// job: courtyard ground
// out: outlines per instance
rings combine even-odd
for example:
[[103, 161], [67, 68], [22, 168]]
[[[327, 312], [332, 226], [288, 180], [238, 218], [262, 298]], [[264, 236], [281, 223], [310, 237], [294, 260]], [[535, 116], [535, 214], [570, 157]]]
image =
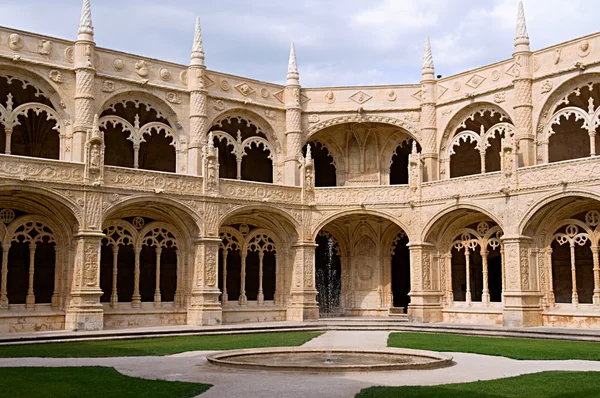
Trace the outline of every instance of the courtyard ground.
[[[217, 397], [352, 397], [361, 392], [361, 397], [419, 396], [557, 397], [600, 396], [600, 373], [581, 373], [591, 371], [600, 372], [600, 361], [578, 360], [519, 360], [498, 356], [453, 352], [455, 365], [442, 369], [340, 374], [335, 375], [253, 371], [217, 368], [207, 364], [206, 356], [215, 351], [191, 351], [165, 356], [126, 356], [103, 358], [0, 358], [0, 367], [22, 368], [14, 371], [28, 376], [29, 384], [36, 384], [36, 377], [32, 370], [21, 367], [113, 367], [123, 375], [145, 379], [209, 384], [214, 386], [200, 396], [204, 398]], [[400, 333], [391, 337], [384, 331], [329, 331], [304, 343], [304, 347], [321, 347], [384, 348], [390, 342], [395, 343], [404, 336], [407, 341], [417, 341], [412, 334]], [[441, 348], [443, 343], [457, 336], [424, 334], [422, 339], [429, 339], [428, 349]], [[482, 343], [470, 343], [468, 339], [453, 346], [456, 351], [486, 345]], [[487, 345], [505, 344], [504, 339], [490, 339]], [[540, 384], [538, 395], [531, 395], [528, 388]], [[432, 386], [427, 388], [407, 389], [398, 386]], [[0, 391], [4, 391], [6, 380], [0, 377]], [[551, 348], [556, 341], [542, 342]], [[25, 383], [15, 378], [7, 383]], [[557, 355], [565, 359], [564, 350], [560, 350]], [[372, 388], [373, 386], [394, 387], [390, 389]], [[560, 373], [538, 373], [551, 371], [562, 371]], [[537, 340], [528, 340], [532, 344], [539, 344]], [[458, 385], [454, 383], [480, 383]], [[84, 351], [77, 356], [86, 356]], [[535, 347], [542, 353], [543, 348]], [[267, 339], [270, 334], [263, 334]], [[566, 371], [577, 373], [562, 373]]]

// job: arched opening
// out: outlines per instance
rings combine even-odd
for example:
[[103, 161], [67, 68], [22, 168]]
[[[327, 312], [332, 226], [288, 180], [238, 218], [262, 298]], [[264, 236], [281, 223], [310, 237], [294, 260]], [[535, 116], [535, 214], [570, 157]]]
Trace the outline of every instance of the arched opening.
[[55, 159], [60, 159], [60, 130], [59, 117], [50, 100], [41, 91], [28, 81], [10, 76], [0, 76], [0, 102], [3, 108], [4, 117], [0, 119], [0, 151], [9, 154], [32, 157]]
[[255, 143], [253, 143], [245, 148], [245, 154], [242, 158], [241, 173], [241, 179], [243, 180], [269, 183], [273, 183], [273, 164], [268, 153], [265, 148]]
[[[502, 281], [501, 272], [499, 280], [495, 280], [490, 284], [490, 276], [498, 277], [498, 266], [501, 261], [501, 238], [503, 234], [500, 227], [491, 222], [483, 221], [472, 224], [461, 230], [452, 243], [451, 256], [451, 272], [453, 300], [458, 301], [491, 303], [492, 299], [490, 285], [494, 286], [494, 299], [499, 301], [497, 286]], [[490, 274], [490, 260], [492, 260], [492, 271]], [[500, 297], [503, 291], [500, 287]]]
[[409, 294], [411, 289], [410, 280], [410, 251], [408, 246], [409, 240], [405, 233], [401, 231], [394, 239], [392, 245], [391, 287], [393, 298], [393, 307], [397, 309], [401, 309], [402, 312], [406, 313], [410, 302], [410, 298]]
[[158, 132], [153, 132], [153, 134], [144, 136], [145, 141], [140, 144], [139, 155], [139, 168], [143, 169], [170, 172], [176, 172], [176, 157], [175, 148], [172, 147], [173, 137], [168, 137], [164, 131], [160, 131]]
[[450, 157], [450, 178], [479, 174], [481, 170], [481, 160], [480, 153], [477, 147], [478, 143], [475, 141], [466, 141], [454, 148], [454, 152]]
[[255, 124], [250, 119], [239, 116], [231, 116], [220, 119], [210, 130], [213, 135], [214, 144], [219, 150], [219, 177], [269, 183], [273, 183], [274, 167], [274, 152], [266, 134]]
[[8, 254], [8, 263], [7, 288], [6, 295], [10, 304], [25, 304], [27, 308], [33, 309], [36, 304], [46, 304], [53, 303], [55, 293], [56, 241], [52, 230], [42, 222], [33, 220], [26, 220], [22, 221], [18, 219], [13, 222], [14, 227], [9, 226], [10, 235], [8, 241], [11, 242]]
[[463, 118], [456, 128], [450, 130], [452, 133], [449, 139], [445, 137], [441, 148], [448, 146], [447, 160], [449, 165], [450, 178], [497, 171], [501, 170], [501, 162], [500, 155], [502, 139], [513, 135], [513, 124], [505, 113], [494, 107], [482, 106]]
[[[553, 133], [549, 139], [549, 162], [554, 162], [566, 160], [586, 157], [590, 155], [590, 140], [588, 130], [583, 128], [584, 120], [577, 120], [576, 115], [569, 115], [566, 120], [562, 119], [560, 124], [552, 126]], [[568, 141], [568, 145], [564, 144]]]
[[[312, 153], [315, 160], [315, 170], [316, 186], [333, 186], [333, 176], [335, 173], [335, 185], [343, 186], [387, 185], [407, 181], [408, 153], [410, 153], [412, 140], [411, 135], [405, 130], [390, 124], [367, 122], [337, 124], [313, 133], [310, 138], [311, 149], [318, 148]], [[319, 182], [319, 174], [330, 176], [323, 183]], [[327, 152], [322, 154], [316, 153], [321, 145]], [[408, 152], [403, 149], [407, 141], [409, 143]], [[402, 162], [407, 163], [404, 167]]]
[[104, 130], [105, 148], [105, 165], [169, 172], [176, 172], [176, 143], [175, 133], [166, 117], [156, 108], [144, 101], [131, 99], [116, 101], [109, 105], [100, 115], [100, 127]]
[[[539, 140], [547, 146], [548, 161], [553, 162], [586, 157], [596, 154], [599, 149], [598, 144], [600, 140], [597, 127], [600, 109], [600, 84], [591, 82], [576, 87], [570, 91], [553, 106], [552, 115], [544, 129], [545, 137], [538, 137]], [[563, 145], [566, 141], [570, 145]]]
[[318, 301], [322, 316], [387, 316], [390, 308], [395, 306], [394, 302], [408, 304], [407, 294], [410, 290], [410, 263], [407, 244], [408, 239], [397, 224], [380, 216], [368, 214], [355, 214], [336, 218], [322, 227], [316, 238], [317, 247], [315, 257], [317, 291], [319, 292]]
[[600, 228], [600, 201], [589, 197], [572, 195], [559, 198], [548, 202], [538, 208], [523, 224], [523, 235], [530, 236], [533, 240], [533, 245], [539, 249], [536, 253], [538, 257], [537, 261], [542, 265], [539, 275], [540, 290], [543, 294], [543, 305], [548, 309], [565, 306], [571, 311], [576, 307], [588, 304], [600, 305], [600, 285], [595, 282], [600, 279], [600, 270], [595, 270], [594, 264], [599, 264]]
[[319, 307], [319, 317], [331, 317], [338, 316], [343, 314], [341, 303], [341, 262], [340, 258], [339, 247], [332, 235], [322, 230], [316, 238], [317, 247], [315, 253], [315, 281], [318, 293], [317, 300]]
[[220, 232], [221, 243], [219, 249], [219, 265], [220, 271], [219, 284], [222, 294], [222, 304], [231, 306], [236, 304], [243, 306], [253, 303], [260, 306], [267, 304], [281, 305], [281, 286], [278, 286], [277, 275], [278, 263], [278, 248], [275, 242], [275, 235], [267, 229], [255, 225], [243, 223], [223, 226]]
[[[390, 185], [400, 185], [409, 183], [409, 156], [411, 153], [414, 140], [410, 139], [411, 140], [403, 140], [401, 144], [397, 146], [393, 156], [390, 168]], [[417, 151], [421, 151], [420, 145], [416, 142]]]
[[[311, 146], [311, 155], [314, 161], [315, 177], [315, 187], [331, 187], [337, 185], [336, 168], [334, 160], [326, 146], [318, 141], [311, 141], [307, 144]], [[302, 150], [303, 156], [306, 156], [307, 145], [305, 145]]]

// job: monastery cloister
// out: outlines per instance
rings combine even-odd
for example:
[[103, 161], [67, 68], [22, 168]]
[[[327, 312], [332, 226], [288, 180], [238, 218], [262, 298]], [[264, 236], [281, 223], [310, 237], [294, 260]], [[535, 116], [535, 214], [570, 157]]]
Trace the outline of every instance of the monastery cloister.
[[321, 316], [387, 317], [405, 313], [412, 321], [527, 326], [600, 327], [600, 45], [600, 33], [535, 51], [530, 48], [523, 9], [520, 5], [512, 58], [453, 76], [436, 78], [431, 47], [427, 38], [420, 84], [361, 87], [302, 88], [293, 44], [284, 86], [207, 70], [199, 20], [195, 28], [190, 64], [185, 66], [96, 47], [89, 0], [84, 0], [76, 42], [0, 27], [0, 163], [0, 333], [53, 330], [85, 330], [165, 325], [212, 325], [237, 322], [317, 320]]

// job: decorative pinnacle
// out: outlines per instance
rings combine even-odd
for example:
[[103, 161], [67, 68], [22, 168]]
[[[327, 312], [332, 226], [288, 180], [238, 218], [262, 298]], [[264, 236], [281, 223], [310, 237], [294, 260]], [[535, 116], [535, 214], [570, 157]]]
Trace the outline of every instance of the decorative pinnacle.
[[529, 39], [527, 31], [526, 22], [523, 3], [522, 1], [519, 1], [518, 10], [517, 22], [516, 35], [515, 40], [519, 40], [522, 39], [527, 40]]
[[288, 74], [293, 73], [298, 74], [298, 68], [296, 59], [295, 48], [293, 41], [291, 44], [289, 60], [288, 69]]
[[432, 52], [429, 36], [427, 36], [426, 39], [424, 51], [423, 65], [422, 69], [434, 69], [433, 57]]
[[86, 34], [93, 35], [94, 31], [92, 23], [92, 19], [91, 10], [90, 0], [83, 0], [80, 23], [78, 31], [79, 34]]
[[311, 162], [312, 160], [311, 147], [309, 143], [307, 146], [306, 155], [306, 157], [305, 158], [307, 162]]
[[191, 56], [192, 59], [199, 59], [204, 60], [205, 56], [203, 46], [202, 36], [201, 31], [200, 19], [198, 16], [196, 20], [194, 39], [192, 51]]
[[214, 142], [213, 133], [211, 130], [208, 135], [207, 143], [210, 147], [214, 147]]
[[416, 155], [417, 153], [417, 144], [416, 140], [413, 140], [412, 145], [412, 149], [411, 154]]
[[94, 131], [99, 130], [99, 118], [98, 114], [95, 114], [93, 122], [93, 126], [92, 128]]

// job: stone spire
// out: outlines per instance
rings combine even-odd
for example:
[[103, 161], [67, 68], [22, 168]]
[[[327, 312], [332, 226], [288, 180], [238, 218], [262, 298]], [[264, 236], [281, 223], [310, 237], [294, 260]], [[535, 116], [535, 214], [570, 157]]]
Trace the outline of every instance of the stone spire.
[[93, 38], [94, 31], [92, 23], [91, 7], [90, 0], [83, 0], [80, 22], [79, 28], [78, 30], [79, 40], [92, 40]]
[[529, 37], [527, 31], [525, 15], [523, 3], [524, 2], [520, 1], [518, 7], [517, 23], [515, 41], [515, 45], [524, 44], [529, 46]]
[[293, 41], [291, 44], [289, 60], [288, 67], [287, 80], [287, 84], [299, 85], [299, 73], [296, 58], [295, 47]]
[[192, 64], [197, 65], [204, 65], [205, 56], [203, 46], [202, 35], [201, 30], [200, 19], [198, 16], [196, 20], [194, 39], [192, 51], [191, 56]]
[[424, 51], [423, 65], [422, 68], [423, 70], [428, 69], [434, 69], [433, 55], [432, 52], [429, 36], [427, 36], [426, 39]]

